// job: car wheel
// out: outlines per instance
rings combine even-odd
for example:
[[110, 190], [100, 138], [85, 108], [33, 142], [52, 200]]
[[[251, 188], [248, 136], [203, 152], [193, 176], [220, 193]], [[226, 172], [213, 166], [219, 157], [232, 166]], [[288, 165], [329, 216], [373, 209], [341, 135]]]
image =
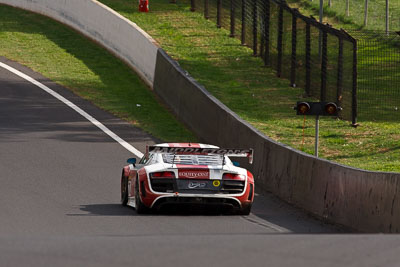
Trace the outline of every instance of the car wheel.
[[135, 208], [137, 213], [140, 214], [144, 214], [148, 212], [149, 210], [142, 202], [140, 198], [140, 194], [139, 189], [138, 179], [136, 179], [135, 190]]
[[122, 174], [121, 181], [121, 204], [124, 206], [126, 206], [128, 202], [128, 179], [123, 175]]
[[250, 214], [252, 205], [249, 205], [239, 210], [238, 213], [240, 215], [248, 215]]

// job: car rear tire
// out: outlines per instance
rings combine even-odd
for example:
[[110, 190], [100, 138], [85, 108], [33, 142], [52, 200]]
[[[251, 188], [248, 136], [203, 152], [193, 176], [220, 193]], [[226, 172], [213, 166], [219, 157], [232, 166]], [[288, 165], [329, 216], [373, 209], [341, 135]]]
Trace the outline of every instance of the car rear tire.
[[240, 215], [248, 215], [250, 214], [252, 205], [249, 205], [239, 210], [238, 213]]
[[128, 202], [129, 197], [128, 194], [128, 179], [123, 175], [122, 174], [121, 181], [121, 204], [124, 206], [126, 206]]
[[139, 189], [138, 179], [136, 179], [135, 190], [135, 208], [137, 213], [140, 214], [144, 214], [149, 212], [149, 208], [146, 207], [143, 203], [140, 198], [140, 194]]

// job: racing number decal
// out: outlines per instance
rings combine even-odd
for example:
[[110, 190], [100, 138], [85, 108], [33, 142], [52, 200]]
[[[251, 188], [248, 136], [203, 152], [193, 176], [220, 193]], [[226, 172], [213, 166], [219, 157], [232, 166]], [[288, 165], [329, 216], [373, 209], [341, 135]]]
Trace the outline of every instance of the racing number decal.
[[213, 183], [214, 188], [215, 187], [219, 187], [221, 183], [219, 180], [214, 180]]

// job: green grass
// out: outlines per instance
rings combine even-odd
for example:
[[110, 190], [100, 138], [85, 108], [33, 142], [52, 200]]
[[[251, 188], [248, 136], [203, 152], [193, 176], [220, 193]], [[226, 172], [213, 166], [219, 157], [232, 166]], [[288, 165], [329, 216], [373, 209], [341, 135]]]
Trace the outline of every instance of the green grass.
[[[230, 108], [257, 128], [273, 139], [309, 153], [313, 153], [314, 129], [314, 121], [312, 117], [306, 119], [304, 134], [304, 145], [302, 139], [303, 118], [296, 115], [292, 108], [296, 101], [302, 98], [303, 90], [289, 87], [289, 81], [276, 78], [275, 74], [271, 69], [263, 67], [262, 59], [251, 56], [252, 52], [249, 48], [241, 46], [239, 40], [228, 37], [229, 32], [223, 29], [216, 29], [214, 21], [208, 21], [203, 18], [202, 14], [190, 12], [188, 2], [178, 1], [178, 4], [171, 4], [165, 0], [151, 0], [149, 13], [139, 13], [135, 4], [128, 0], [100, 0], [102, 2], [136, 23], [156, 39], [167, 52], [185, 69], [214, 95]], [[324, 158], [348, 165], [371, 170], [390, 171], [400, 172], [400, 128], [397, 124], [386, 122], [364, 120], [358, 128], [349, 127], [350, 122], [326, 118], [322, 118], [320, 124], [321, 141], [320, 154]]]
[[67, 27], [45, 17], [6, 6], [0, 5], [0, 55], [25, 65], [64, 86], [103, 109], [120, 117], [143, 129], [154, 136], [165, 141], [194, 141], [197, 139], [182, 124], [177, 121], [157, 99], [154, 94], [132, 70], [105, 50]]
[[[386, 0], [377, 0], [369, 1], [368, 12], [368, 18], [367, 25], [364, 27], [364, 10], [365, 0], [349, 0], [350, 6], [349, 11], [349, 15], [346, 14], [346, 0], [331, 0], [332, 4], [330, 8], [328, 5], [328, 0], [324, 0], [324, 12], [327, 17], [335, 18], [342, 23], [347, 24], [347, 29], [350, 25], [353, 28], [362, 28], [370, 30], [379, 30], [384, 31], [386, 27]], [[392, 0], [389, 5], [389, 30], [394, 31], [400, 31], [400, 1]], [[315, 15], [318, 14], [319, 6], [319, 1], [301, 0], [288, 0], [289, 3], [294, 4], [299, 4], [303, 8], [302, 12]], [[312, 12], [307, 12], [308, 10]]]

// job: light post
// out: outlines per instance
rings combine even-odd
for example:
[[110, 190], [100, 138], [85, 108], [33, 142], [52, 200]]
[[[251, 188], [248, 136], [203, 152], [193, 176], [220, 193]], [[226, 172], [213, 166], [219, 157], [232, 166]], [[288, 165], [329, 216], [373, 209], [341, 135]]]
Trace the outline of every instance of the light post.
[[337, 103], [331, 102], [305, 102], [299, 101], [294, 108], [297, 112], [295, 113], [298, 115], [304, 115], [302, 116], [312, 115], [316, 116], [315, 125], [315, 145], [314, 156], [319, 157], [318, 149], [319, 147], [319, 116], [338, 116], [338, 112], [343, 109], [336, 104]]

